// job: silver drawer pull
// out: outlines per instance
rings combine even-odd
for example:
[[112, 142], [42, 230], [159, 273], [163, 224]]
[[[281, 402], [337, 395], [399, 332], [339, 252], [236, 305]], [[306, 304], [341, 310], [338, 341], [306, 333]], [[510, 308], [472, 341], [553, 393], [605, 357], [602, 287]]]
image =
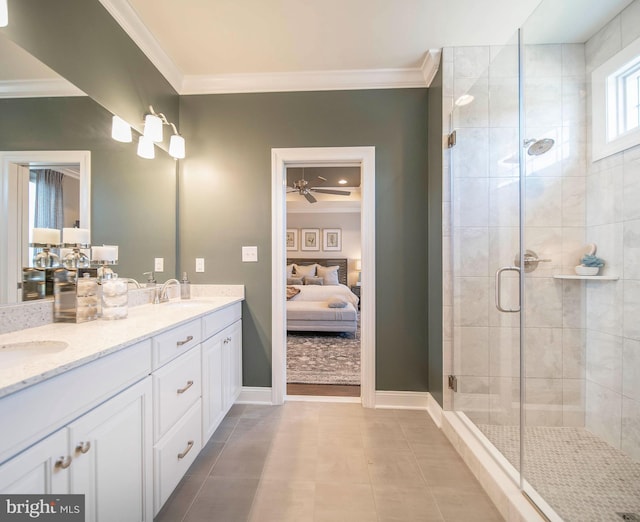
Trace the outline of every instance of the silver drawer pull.
[[91, 447], [91, 443], [92, 442], [89, 441], [85, 442], [80, 442], [76, 447], [76, 451], [78, 451], [82, 453], [82, 454], [86, 454], [90, 449]]
[[180, 453], [177, 455], [178, 459], [183, 459], [189, 452], [193, 447], [194, 445], [194, 441], [192, 440], [190, 441], [188, 441], [187, 448], [181, 453]]
[[69, 456], [66, 457], [62, 456], [55, 462], [55, 468], [64, 469], [68, 469], [71, 464], [72, 460], [73, 459]]
[[182, 341], [178, 341], [176, 344], [178, 345], [176, 346], [182, 346], [193, 340], [193, 336], [189, 335], [186, 339]]
[[188, 380], [186, 386], [177, 390], [177, 394], [181, 394], [187, 391], [194, 383], [194, 381], [190, 380]]

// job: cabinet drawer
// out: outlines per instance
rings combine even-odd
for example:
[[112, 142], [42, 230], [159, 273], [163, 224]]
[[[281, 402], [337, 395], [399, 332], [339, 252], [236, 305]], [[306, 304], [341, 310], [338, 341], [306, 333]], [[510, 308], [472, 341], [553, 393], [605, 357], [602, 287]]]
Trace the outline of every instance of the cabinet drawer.
[[197, 319], [156, 336], [153, 339], [153, 369], [158, 368], [164, 364], [184, 353], [201, 342], [201, 320]]
[[154, 441], [158, 441], [185, 412], [197, 401], [201, 394], [201, 347], [197, 346], [185, 354], [167, 364], [153, 373], [154, 421]]
[[210, 337], [241, 318], [241, 303], [236, 303], [232, 305], [208, 315], [203, 318], [203, 339], [206, 339]]
[[154, 448], [154, 516], [159, 511], [195, 459], [201, 449], [201, 403], [199, 399]]

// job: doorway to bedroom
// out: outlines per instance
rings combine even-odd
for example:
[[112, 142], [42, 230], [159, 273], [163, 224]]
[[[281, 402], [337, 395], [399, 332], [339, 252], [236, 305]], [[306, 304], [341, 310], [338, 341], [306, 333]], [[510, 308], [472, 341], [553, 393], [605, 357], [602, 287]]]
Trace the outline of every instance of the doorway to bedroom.
[[[350, 166], [359, 168], [361, 201], [360, 222], [361, 239], [360, 306], [360, 397], [330, 397], [332, 401], [341, 400], [359, 402], [365, 407], [375, 407], [376, 398], [375, 383], [376, 340], [375, 331], [376, 318], [375, 295], [375, 147], [369, 146], [353, 147], [330, 147], [278, 148], [272, 149], [272, 287], [272, 373], [271, 404], [282, 404], [287, 398], [286, 383], [287, 367], [287, 339], [286, 298], [287, 276], [285, 267], [287, 263], [286, 237], [287, 221], [286, 213], [287, 169], [291, 167], [307, 168], [322, 166], [342, 167]], [[313, 235], [301, 238], [308, 245], [318, 241]], [[327, 237], [328, 243], [335, 244], [337, 238], [336, 234]]]
[[290, 166], [286, 170], [286, 214], [287, 292], [286, 315], [287, 332], [286, 355], [287, 395], [360, 397], [361, 352], [360, 335], [361, 206], [361, 170], [359, 166], [321, 166], [299, 167]]

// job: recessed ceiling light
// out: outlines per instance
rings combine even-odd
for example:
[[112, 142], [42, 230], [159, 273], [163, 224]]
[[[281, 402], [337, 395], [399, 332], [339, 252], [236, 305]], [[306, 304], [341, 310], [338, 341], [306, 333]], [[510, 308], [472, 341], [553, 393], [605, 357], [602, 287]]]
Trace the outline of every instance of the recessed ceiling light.
[[342, 185], [343, 185], [347, 184], [347, 180], [343, 179], [341, 179], [337, 182]]

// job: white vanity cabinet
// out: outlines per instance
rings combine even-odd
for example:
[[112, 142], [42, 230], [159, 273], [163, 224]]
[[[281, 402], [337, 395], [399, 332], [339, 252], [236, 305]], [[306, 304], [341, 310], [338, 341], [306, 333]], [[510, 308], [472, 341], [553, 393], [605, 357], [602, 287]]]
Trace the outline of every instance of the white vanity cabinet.
[[147, 377], [57, 431], [0, 466], [0, 489], [1, 493], [38, 494], [72, 493], [85, 495], [85, 518], [87, 522], [111, 521], [116, 520], [126, 522], [152, 521], [151, 452], [151, 379]]
[[0, 493], [5, 494], [64, 494], [69, 493], [69, 466], [70, 462], [68, 452], [67, 433], [63, 430], [59, 430], [33, 446], [29, 449], [0, 466]]
[[85, 494], [85, 522], [118, 521], [152, 521], [151, 440], [151, 379], [148, 377], [139, 383], [125, 390], [109, 401], [78, 419], [67, 427], [69, 438], [69, 454], [73, 459], [70, 467], [71, 493]]
[[[154, 513], [157, 514], [197, 456], [202, 447], [201, 428], [201, 348], [199, 344], [202, 330], [201, 319], [154, 337], [154, 369], [152, 374], [154, 399]], [[165, 361], [170, 361], [156, 368], [155, 364], [160, 364]]]
[[238, 303], [204, 318], [203, 327], [202, 359], [203, 385], [202, 395], [203, 403], [203, 417], [202, 436], [205, 443], [212, 436], [224, 416], [229, 410], [240, 393], [242, 385], [242, 334], [241, 305]]
[[[58, 494], [73, 493], [85, 495], [86, 521], [91, 522], [151, 522], [195, 459], [239, 394], [242, 382], [241, 302], [219, 306], [210, 306], [172, 323], [167, 308], [150, 308], [147, 312], [141, 310], [139, 319], [143, 321], [146, 313], [156, 326], [142, 335], [136, 324], [130, 337], [120, 331], [118, 343], [95, 352], [79, 350], [84, 357], [50, 369], [52, 376], [41, 373], [42, 379], [20, 387], [0, 398], [0, 494]], [[73, 325], [52, 325], [47, 335], [54, 337]], [[127, 322], [114, 322], [113, 327], [127, 328]]]

